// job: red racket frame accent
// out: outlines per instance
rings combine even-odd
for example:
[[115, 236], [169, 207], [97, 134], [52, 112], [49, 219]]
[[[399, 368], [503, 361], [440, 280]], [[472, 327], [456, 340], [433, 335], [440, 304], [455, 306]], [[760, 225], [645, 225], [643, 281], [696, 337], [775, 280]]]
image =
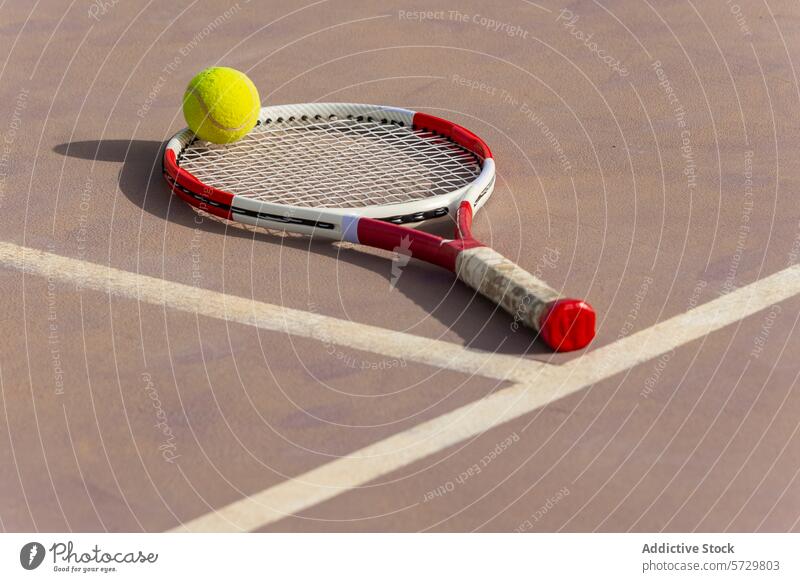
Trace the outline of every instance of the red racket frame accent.
[[480, 138], [465, 128], [454, 123], [428, 114], [418, 112], [413, 115], [413, 126], [420, 129], [424, 129], [447, 137], [456, 143], [462, 146], [483, 158], [492, 158], [491, 152], [487, 144]]
[[[233, 218], [230, 209], [234, 196], [233, 194], [205, 185], [191, 174], [178, 166], [175, 154], [171, 149], [166, 149], [164, 157], [164, 172], [171, 178], [170, 185], [172, 189], [181, 199], [202, 210], [211, 214], [230, 220]], [[186, 192], [191, 192], [203, 199], [202, 201]], [[216, 206], [207, 202], [209, 201], [221, 205]]]

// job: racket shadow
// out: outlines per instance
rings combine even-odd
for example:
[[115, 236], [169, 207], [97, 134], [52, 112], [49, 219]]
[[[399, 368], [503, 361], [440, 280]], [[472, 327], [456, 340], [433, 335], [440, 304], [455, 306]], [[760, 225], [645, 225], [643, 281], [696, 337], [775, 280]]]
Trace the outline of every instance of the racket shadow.
[[[452, 274], [420, 261], [393, 262], [388, 254], [376, 256], [375, 251], [365, 252], [357, 248], [301, 236], [288, 236], [223, 220], [204, 214], [210, 220], [196, 221], [198, 211], [172, 196], [162, 176], [161, 163], [164, 142], [149, 140], [107, 139], [68, 142], [54, 146], [53, 151], [65, 156], [81, 159], [121, 163], [118, 178], [119, 189], [128, 200], [150, 214], [188, 228], [198, 228], [215, 235], [259, 240], [325, 256], [377, 273], [386, 279], [385, 298], [390, 309], [393, 293], [400, 293], [407, 297], [460, 338], [469, 347], [493, 352], [552, 356], [550, 350], [535, 338], [535, 333], [524, 327], [514, 327], [512, 318], [498, 307], [455, 279]], [[453, 233], [453, 224], [441, 221], [424, 228], [443, 237]]]

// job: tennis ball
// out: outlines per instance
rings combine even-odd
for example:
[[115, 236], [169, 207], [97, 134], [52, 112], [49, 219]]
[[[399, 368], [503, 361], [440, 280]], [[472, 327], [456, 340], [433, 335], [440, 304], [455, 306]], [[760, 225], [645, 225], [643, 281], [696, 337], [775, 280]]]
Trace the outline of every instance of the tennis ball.
[[191, 80], [185, 92], [183, 100], [183, 113], [189, 127], [200, 139], [219, 144], [234, 142], [248, 133], [256, 124], [260, 111], [260, 99], [255, 85], [244, 73], [228, 67], [211, 67], [202, 71]]

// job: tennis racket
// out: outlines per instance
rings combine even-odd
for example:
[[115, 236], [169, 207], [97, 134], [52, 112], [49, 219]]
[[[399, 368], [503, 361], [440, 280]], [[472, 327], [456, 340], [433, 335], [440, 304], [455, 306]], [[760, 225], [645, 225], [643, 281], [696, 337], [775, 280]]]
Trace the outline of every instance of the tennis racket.
[[[263, 107], [256, 127], [240, 141], [220, 147], [200, 140], [187, 128], [177, 134], [166, 145], [163, 161], [164, 175], [172, 190], [190, 205], [222, 218], [257, 226], [361, 244], [392, 251], [402, 248], [413, 257], [453, 271], [461, 280], [532, 329], [555, 351], [569, 351], [585, 347], [595, 336], [595, 312], [582, 300], [562, 298], [548, 285], [474, 238], [471, 232], [473, 214], [487, 202], [495, 184], [495, 164], [488, 146], [475, 134], [458, 125], [427, 114], [399, 108], [361, 104], [315, 103]], [[447, 239], [412, 228], [420, 223], [449, 216], [455, 223], [454, 239]]]

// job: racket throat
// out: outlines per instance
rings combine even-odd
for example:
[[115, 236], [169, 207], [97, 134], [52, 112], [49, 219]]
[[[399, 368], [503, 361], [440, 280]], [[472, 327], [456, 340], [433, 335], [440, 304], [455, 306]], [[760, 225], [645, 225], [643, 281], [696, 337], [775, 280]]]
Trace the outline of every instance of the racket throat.
[[460, 240], [474, 240], [472, 233], [473, 209], [469, 201], [462, 201], [460, 204], [456, 214], [456, 218], [455, 239]]
[[375, 219], [360, 217], [357, 223], [357, 239], [347, 239], [357, 243], [407, 255], [413, 258], [433, 264], [446, 269], [452, 272], [456, 272], [456, 259], [466, 243], [481, 245], [477, 241], [445, 240], [438, 236], [410, 228], [389, 223]]

